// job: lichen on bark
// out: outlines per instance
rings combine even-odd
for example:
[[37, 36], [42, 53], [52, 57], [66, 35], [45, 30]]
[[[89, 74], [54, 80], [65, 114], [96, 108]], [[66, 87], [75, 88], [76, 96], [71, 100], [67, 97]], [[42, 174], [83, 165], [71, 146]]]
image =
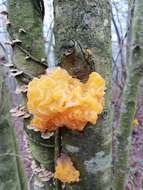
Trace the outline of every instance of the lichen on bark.
[[131, 148], [131, 137], [133, 129], [132, 124], [133, 126], [133, 121], [136, 109], [137, 97], [138, 93], [139, 83], [143, 74], [143, 63], [142, 59], [143, 55], [143, 46], [142, 33], [143, 25], [141, 21], [143, 18], [143, 1], [141, 0], [136, 0], [135, 3], [134, 15], [132, 29], [132, 40], [130, 50], [130, 54], [128, 68], [127, 78], [123, 94], [123, 99], [121, 108], [120, 123], [120, 127], [117, 136], [118, 145], [117, 150], [117, 158], [115, 162], [114, 174], [113, 185], [113, 189], [117, 190], [124, 189], [127, 181], [128, 176], [129, 168], [128, 162], [129, 152]]
[[[9, 29], [11, 40], [19, 39], [22, 43], [20, 45], [15, 44], [13, 48], [14, 50], [13, 61], [16, 67], [30, 75], [36, 76], [42, 73], [45, 67], [42, 66], [34, 61], [30, 59], [26, 58], [28, 56], [28, 52], [30, 54], [41, 61], [41, 58], [45, 58], [44, 43], [42, 31], [42, 20], [39, 16], [37, 12], [33, 7], [32, 3], [28, 0], [20, 1], [12, 0], [8, 0], [8, 5], [9, 19], [11, 23], [11, 25]], [[27, 51], [27, 53], [23, 53], [25, 52], [21, 50], [23, 49]]]
[[9, 111], [11, 107], [11, 101], [10, 103], [11, 98], [10, 93], [6, 85], [5, 77], [7, 77], [7, 72], [5, 72], [5, 68], [1, 65], [0, 66], [0, 132], [0, 147], [1, 145], [0, 152], [0, 189], [3, 190], [27, 190], [27, 180], [26, 176], [24, 172], [24, 167], [22, 157], [20, 154], [19, 148], [17, 144], [17, 141], [14, 127], [13, 126], [12, 119], [10, 115]]
[[[68, 190], [78, 189], [89, 190], [95, 189], [102, 190], [106, 190], [110, 189], [111, 185], [111, 115], [111, 65], [110, 22], [110, 6], [108, 1], [82, 0], [84, 1], [62, 1], [54, 0], [55, 16], [55, 30], [56, 52], [57, 60], [58, 64], [68, 70], [72, 75], [82, 79], [82, 80], [87, 79], [90, 72], [94, 70], [100, 74], [105, 78], [107, 90], [106, 89], [105, 106], [104, 111], [95, 126], [89, 124], [82, 134], [76, 131], [70, 131], [66, 129], [61, 131], [62, 141], [62, 152], [66, 153], [70, 155], [75, 164], [76, 168], [80, 171], [81, 175], [80, 182], [70, 185], [66, 184], [65, 189]], [[103, 163], [108, 163], [98, 168], [98, 170], [94, 170], [99, 164], [97, 156], [100, 152], [104, 153], [101, 156]], [[92, 162], [94, 172], [88, 170], [87, 165]], [[89, 53], [86, 57], [86, 51]], [[74, 147], [74, 150], [70, 147]]]
[[[11, 27], [9, 29], [11, 40], [19, 39], [22, 42], [13, 46], [13, 51], [12, 62], [17, 69], [25, 73], [21, 75], [16, 78], [20, 85], [24, 82], [28, 83], [33, 77], [45, 73], [46, 66], [47, 62], [43, 63], [40, 58], [46, 58], [44, 46], [43, 33], [43, 22], [41, 17], [39, 17], [39, 13], [37, 9], [34, 8], [36, 1], [32, 4], [33, 1], [25, 0], [20, 1], [16, 0], [8, 0], [8, 6], [9, 18], [11, 23]], [[29, 144], [29, 146], [33, 156], [33, 158], [37, 163], [42, 165], [49, 171], [53, 172], [54, 168], [54, 137], [49, 140], [42, 139], [40, 133], [27, 129], [26, 126], [29, 122], [27, 118], [24, 122], [25, 130]], [[53, 181], [51, 180], [43, 182], [44, 187], [40, 187], [33, 185], [33, 189], [54, 189]], [[21, 104], [26, 104], [26, 97], [25, 95]], [[34, 180], [38, 177], [36, 176]], [[27, 57], [30, 55], [30, 58]]]

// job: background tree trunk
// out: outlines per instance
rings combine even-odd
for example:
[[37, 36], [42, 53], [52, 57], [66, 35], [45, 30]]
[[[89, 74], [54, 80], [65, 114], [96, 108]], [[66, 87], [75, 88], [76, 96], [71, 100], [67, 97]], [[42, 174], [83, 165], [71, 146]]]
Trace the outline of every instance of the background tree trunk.
[[10, 97], [8, 89], [7, 90], [4, 78], [5, 76], [6, 78], [6, 74], [4, 71], [4, 67], [0, 65], [0, 147], [1, 145], [0, 152], [0, 189], [3, 190], [28, 190], [27, 184], [27, 180], [26, 176], [24, 172], [24, 168], [22, 160], [22, 156], [20, 156], [19, 149], [18, 144], [17, 146], [17, 141], [14, 129], [10, 115], [9, 111], [11, 107]]
[[141, 0], [137, 0], [136, 2], [135, 0], [135, 5], [133, 22], [132, 31], [132, 42], [130, 48], [130, 56], [128, 69], [127, 78], [123, 94], [123, 100], [121, 110], [120, 122], [120, 126], [119, 131], [117, 137], [118, 142], [117, 155], [117, 159], [115, 163], [115, 170], [113, 184], [113, 189], [118, 190], [125, 189], [126, 182], [128, 175], [128, 169], [129, 171], [128, 165], [129, 149], [130, 151], [131, 140], [132, 130], [133, 132], [132, 124], [134, 117], [136, 109], [137, 98], [138, 92], [139, 82], [141, 79], [143, 71], [143, 63], [142, 59], [143, 55], [143, 47], [142, 49], [143, 44], [142, 35], [143, 25], [141, 21], [143, 18], [143, 1]]
[[106, 98], [104, 111], [95, 126], [89, 124], [87, 128], [81, 133], [65, 129], [61, 130], [62, 143], [61, 146], [61, 152], [67, 153], [71, 157], [75, 164], [76, 168], [81, 172], [80, 183], [70, 184], [71, 185], [66, 184], [65, 189], [68, 190], [90, 190], [94, 189], [101, 190], [109, 190], [111, 186], [111, 147], [112, 135], [111, 131], [112, 127], [111, 122], [111, 58], [110, 17], [110, 5], [108, 0], [103, 0], [99, 1], [93, 0], [85, 0], [81, 1], [77, 0], [73, 1], [63, 0], [65, 1], [54, 0], [55, 16], [55, 39], [56, 43], [55, 47], [57, 63], [66, 69], [75, 77], [86, 80], [88, 75], [91, 71], [96, 71], [104, 77], [106, 81]]

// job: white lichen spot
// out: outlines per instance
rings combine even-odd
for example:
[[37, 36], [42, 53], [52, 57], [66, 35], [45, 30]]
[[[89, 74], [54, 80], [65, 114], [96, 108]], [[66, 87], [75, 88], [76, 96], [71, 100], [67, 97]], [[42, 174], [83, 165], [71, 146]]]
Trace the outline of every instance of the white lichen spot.
[[40, 188], [44, 187], [44, 184], [43, 183], [36, 179], [34, 182], [34, 185]]
[[112, 135], [110, 134], [108, 135], [107, 135], [106, 139], [103, 145], [105, 146], [106, 145], [110, 144], [112, 141]]
[[104, 26], [105, 28], [108, 24], [108, 19], [105, 19], [104, 22]]
[[72, 153], [76, 153], [79, 152], [79, 148], [71, 145], [66, 145], [66, 149], [70, 152]]
[[101, 172], [111, 167], [111, 155], [104, 155], [106, 154], [102, 151], [97, 153], [96, 154], [94, 158], [93, 156], [90, 160], [86, 160], [84, 163], [86, 169], [88, 173], [95, 174], [100, 171]]

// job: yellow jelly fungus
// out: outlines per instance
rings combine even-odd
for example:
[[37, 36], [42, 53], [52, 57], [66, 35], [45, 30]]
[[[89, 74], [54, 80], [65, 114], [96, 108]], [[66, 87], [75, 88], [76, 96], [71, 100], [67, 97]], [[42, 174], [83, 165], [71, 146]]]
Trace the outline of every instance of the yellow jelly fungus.
[[133, 126], [135, 126], [139, 125], [139, 121], [136, 119], [134, 119], [133, 122]]
[[75, 169], [71, 160], [70, 157], [66, 156], [67, 155], [63, 155], [59, 158], [58, 158], [56, 167], [55, 172], [55, 173], [54, 177], [65, 183], [68, 183], [79, 182], [79, 179], [80, 175], [79, 171]]
[[98, 73], [94, 72], [91, 73], [87, 82], [83, 83], [69, 75], [67, 71], [59, 67], [53, 70], [47, 75], [43, 75], [39, 78], [35, 78], [29, 83], [27, 95], [28, 99], [28, 110], [32, 113], [34, 117], [30, 124], [40, 131], [43, 132], [46, 130], [51, 131], [55, 131], [57, 128], [66, 126], [66, 127], [71, 129], [76, 130], [82, 131], [88, 122], [95, 124], [99, 114], [102, 112], [104, 104], [105, 84], [104, 80]]

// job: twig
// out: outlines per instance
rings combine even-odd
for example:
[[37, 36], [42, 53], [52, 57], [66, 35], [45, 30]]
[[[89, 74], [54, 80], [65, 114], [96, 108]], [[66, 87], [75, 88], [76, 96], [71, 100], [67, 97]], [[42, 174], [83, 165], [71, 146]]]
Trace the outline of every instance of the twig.
[[32, 55], [25, 49], [19, 45], [16, 44], [16, 48], [17, 47], [24, 53], [28, 56], [29, 56], [30, 59], [37, 63], [42, 65], [43, 66], [47, 68], [47, 64], [46, 64], [42, 62], [40, 62], [42, 61], [36, 58]]

